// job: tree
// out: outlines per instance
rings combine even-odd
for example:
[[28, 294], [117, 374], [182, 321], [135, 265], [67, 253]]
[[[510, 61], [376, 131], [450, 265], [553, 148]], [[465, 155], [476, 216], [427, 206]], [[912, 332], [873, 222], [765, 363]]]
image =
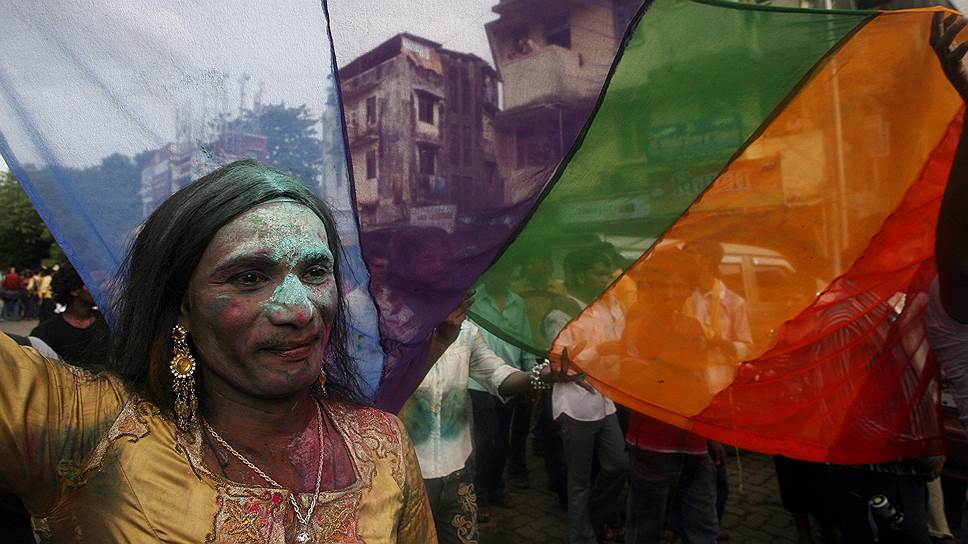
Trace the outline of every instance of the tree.
[[36, 267], [41, 261], [50, 257], [54, 240], [46, 226], [32, 205], [16, 179], [8, 172], [0, 180], [0, 264], [21, 267]]
[[268, 153], [267, 162], [273, 166], [289, 172], [307, 184], [314, 185], [321, 174], [322, 152], [322, 143], [317, 133], [318, 119], [312, 116], [307, 106], [289, 107], [282, 103], [259, 106], [256, 110], [246, 110], [240, 118], [230, 124], [230, 128], [249, 131], [262, 135], [267, 138]]

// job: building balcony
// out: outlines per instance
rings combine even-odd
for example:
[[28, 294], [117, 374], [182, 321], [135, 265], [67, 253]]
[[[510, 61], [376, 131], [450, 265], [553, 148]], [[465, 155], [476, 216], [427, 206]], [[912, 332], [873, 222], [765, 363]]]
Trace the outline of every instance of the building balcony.
[[568, 103], [596, 97], [599, 93], [606, 74], [601, 68], [594, 68], [589, 64], [582, 62], [579, 54], [571, 50], [558, 46], [552, 45], [543, 47], [525, 55], [504, 61], [500, 67], [502, 78], [504, 82], [504, 110], [510, 110], [518, 107], [547, 102]]
[[416, 124], [416, 136], [419, 141], [437, 144], [440, 144], [441, 130], [437, 125], [419, 121]]
[[347, 125], [347, 136], [351, 147], [355, 147], [375, 143], [379, 138], [379, 128], [376, 122], [367, 123], [355, 120], [351, 120]]
[[362, 73], [348, 78], [340, 78], [340, 87], [344, 100], [349, 100], [357, 98], [375, 88], [380, 82], [382, 78], [382, 70], [372, 68]]

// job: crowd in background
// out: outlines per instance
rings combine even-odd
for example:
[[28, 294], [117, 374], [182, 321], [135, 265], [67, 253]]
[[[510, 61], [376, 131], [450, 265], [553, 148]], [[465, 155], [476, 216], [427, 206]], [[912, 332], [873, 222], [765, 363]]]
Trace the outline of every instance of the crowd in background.
[[103, 367], [108, 349], [108, 327], [93, 298], [72, 264], [56, 265], [49, 267], [39, 267], [33, 270], [10, 267], [2, 276], [2, 307], [0, 311], [0, 321], [37, 320], [38, 324], [30, 331], [31, 341], [42, 346], [49, 347], [58, 357], [71, 364], [96, 370]]
[[57, 264], [50, 268], [42, 266], [32, 270], [24, 268], [18, 270], [15, 266], [0, 270], [0, 282], [2, 289], [0, 316], [0, 320], [46, 319], [53, 315], [53, 294], [51, 286], [53, 274], [60, 268]]

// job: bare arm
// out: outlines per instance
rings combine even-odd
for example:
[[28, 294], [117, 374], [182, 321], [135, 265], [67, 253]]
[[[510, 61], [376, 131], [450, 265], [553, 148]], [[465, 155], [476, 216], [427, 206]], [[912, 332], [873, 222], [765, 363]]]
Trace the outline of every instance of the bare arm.
[[[946, 312], [958, 322], [968, 323], [968, 139], [963, 131], [960, 139], [939, 213], [936, 235], [936, 255], [941, 302]], [[946, 18], [940, 13], [936, 13], [932, 21], [931, 44], [938, 56], [942, 69], [963, 100], [968, 98], [968, 71], [964, 65], [965, 55], [968, 50], [968, 42], [955, 43], [956, 36], [968, 23], [963, 17], [952, 15]]]
[[[588, 383], [584, 381], [585, 373], [575, 373], [569, 370], [569, 361], [567, 349], [562, 352], [560, 368], [554, 368], [547, 365], [541, 373], [541, 381], [547, 384], [560, 383], [569, 383], [574, 382], [588, 391], [594, 393], [595, 391]], [[520, 393], [534, 391], [534, 386], [531, 381], [529, 372], [519, 371], [505, 378], [498, 391], [502, 397], [507, 398]]]
[[460, 305], [453, 310], [435, 329], [432, 336], [430, 349], [427, 358], [426, 368], [432, 367], [442, 355], [456, 339], [460, 332], [461, 326], [466, 316], [466, 311], [474, 303], [474, 291], [470, 290], [464, 297]]
[[522, 393], [529, 392], [532, 390], [529, 373], [522, 371], [517, 371], [509, 376], [500, 384], [499, 393], [502, 398], [509, 398]]

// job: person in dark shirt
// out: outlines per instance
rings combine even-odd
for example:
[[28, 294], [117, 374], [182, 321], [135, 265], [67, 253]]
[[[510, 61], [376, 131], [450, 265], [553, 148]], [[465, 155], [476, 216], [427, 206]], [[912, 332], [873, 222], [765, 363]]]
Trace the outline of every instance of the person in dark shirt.
[[66, 264], [52, 278], [52, 287], [54, 298], [57, 303], [66, 307], [65, 311], [40, 324], [31, 331], [30, 336], [36, 337], [44, 341], [60, 355], [66, 363], [96, 371], [100, 370], [106, 361], [109, 344], [109, 330], [91, 295], [76, 271], [70, 264]]

